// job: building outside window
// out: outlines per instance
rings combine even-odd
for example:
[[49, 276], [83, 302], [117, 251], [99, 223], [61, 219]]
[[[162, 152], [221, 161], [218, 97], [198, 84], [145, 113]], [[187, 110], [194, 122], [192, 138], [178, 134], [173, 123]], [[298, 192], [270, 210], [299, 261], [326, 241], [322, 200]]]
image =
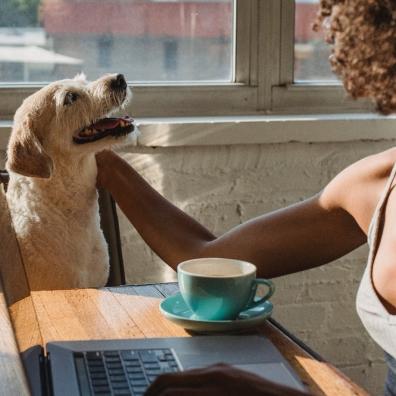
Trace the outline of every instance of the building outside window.
[[104, 35], [98, 38], [98, 60], [97, 62], [99, 67], [109, 70], [111, 68], [112, 64], [112, 53], [113, 39], [111, 35]]
[[323, 36], [323, 32], [314, 32], [312, 29], [312, 23], [315, 19], [318, 5], [318, 0], [297, 0], [295, 10], [295, 44], [294, 81], [335, 81], [336, 77], [332, 71], [328, 59], [330, 52], [329, 47], [325, 41]]

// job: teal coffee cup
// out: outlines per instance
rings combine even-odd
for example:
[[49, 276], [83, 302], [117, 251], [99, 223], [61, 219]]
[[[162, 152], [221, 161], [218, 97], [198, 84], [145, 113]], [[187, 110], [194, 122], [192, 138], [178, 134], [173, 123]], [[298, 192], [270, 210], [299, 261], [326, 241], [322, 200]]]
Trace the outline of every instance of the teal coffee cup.
[[[238, 260], [221, 258], [200, 258], [182, 262], [177, 267], [179, 286], [181, 294], [186, 303], [195, 315], [197, 319], [206, 320], [235, 320], [240, 312], [254, 307], [263, 303], [273, 295], [275, 288], [272, 282], [266, 279], [256, 279], [256, 266], [248, 262]], [[256, 297], [257, 287], [262, 284], [268, 287], [267, 293], [262, 297]]]

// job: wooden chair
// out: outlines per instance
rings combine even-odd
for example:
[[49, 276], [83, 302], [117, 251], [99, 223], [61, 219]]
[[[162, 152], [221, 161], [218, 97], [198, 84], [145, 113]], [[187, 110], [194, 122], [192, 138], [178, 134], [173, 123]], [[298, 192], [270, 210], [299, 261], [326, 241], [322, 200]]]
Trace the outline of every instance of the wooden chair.
[[[101, 227], [108, 245], [110, 261], [110, 272], [107, 286], [118, 286], [126, 283], [123, 259], [121, 242], [119, 226], [115, 202], [110, 193], [103, 189], [99, 189], [99, 206], [101, 222]], [[4, 185], [6, 190], [9, 179], [8, 171], [0, 170], [0, 183]]]

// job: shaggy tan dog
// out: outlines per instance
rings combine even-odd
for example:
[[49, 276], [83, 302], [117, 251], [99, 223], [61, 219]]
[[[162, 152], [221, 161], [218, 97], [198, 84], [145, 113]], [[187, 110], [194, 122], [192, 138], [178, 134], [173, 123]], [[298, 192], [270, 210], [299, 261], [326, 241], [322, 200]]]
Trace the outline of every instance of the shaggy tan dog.
[[125, 105], [131, 96], [123, 75], [112, 74], [89, 83], [82, 74], [74, 79], [54, 82], [27, 98], [15, 114], [14, 125], [8, 146], [6, 167], [10, 174], [7, 199], [15, 229], [24, 260], [30, 286], [34, 290], [105, 286], [109, 271], [109, 261], [106, 243], [100, 227], [96, 185], [97, 171], [95, 153], [127, 139], [134, 129], [133, 121], [130, 117], [116, 118], [104, 118]]

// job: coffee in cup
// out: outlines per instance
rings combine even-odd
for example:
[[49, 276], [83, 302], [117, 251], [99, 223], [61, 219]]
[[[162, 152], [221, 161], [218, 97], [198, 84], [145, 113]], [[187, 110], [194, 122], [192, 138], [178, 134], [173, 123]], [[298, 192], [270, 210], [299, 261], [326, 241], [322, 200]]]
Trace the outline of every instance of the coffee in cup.
[[[181, 294], [186, 303], [195, 315], [197, 319], [206, 320], [232, 320], [236, 318], [241, 311], [249, 309], [259, 305], [263, 303], [273, 295], [275, 289], [273, 284], [270, 280], [264, 279], [256, 279], [256, 266], [248, 262], [234, 259], [218, 258], [201, 258], [184, 261], [177, 266], [179, 286]], [[268, 291], [262, 298], [256, 298], [257, 286], [262, 283], [268, 287]]]

